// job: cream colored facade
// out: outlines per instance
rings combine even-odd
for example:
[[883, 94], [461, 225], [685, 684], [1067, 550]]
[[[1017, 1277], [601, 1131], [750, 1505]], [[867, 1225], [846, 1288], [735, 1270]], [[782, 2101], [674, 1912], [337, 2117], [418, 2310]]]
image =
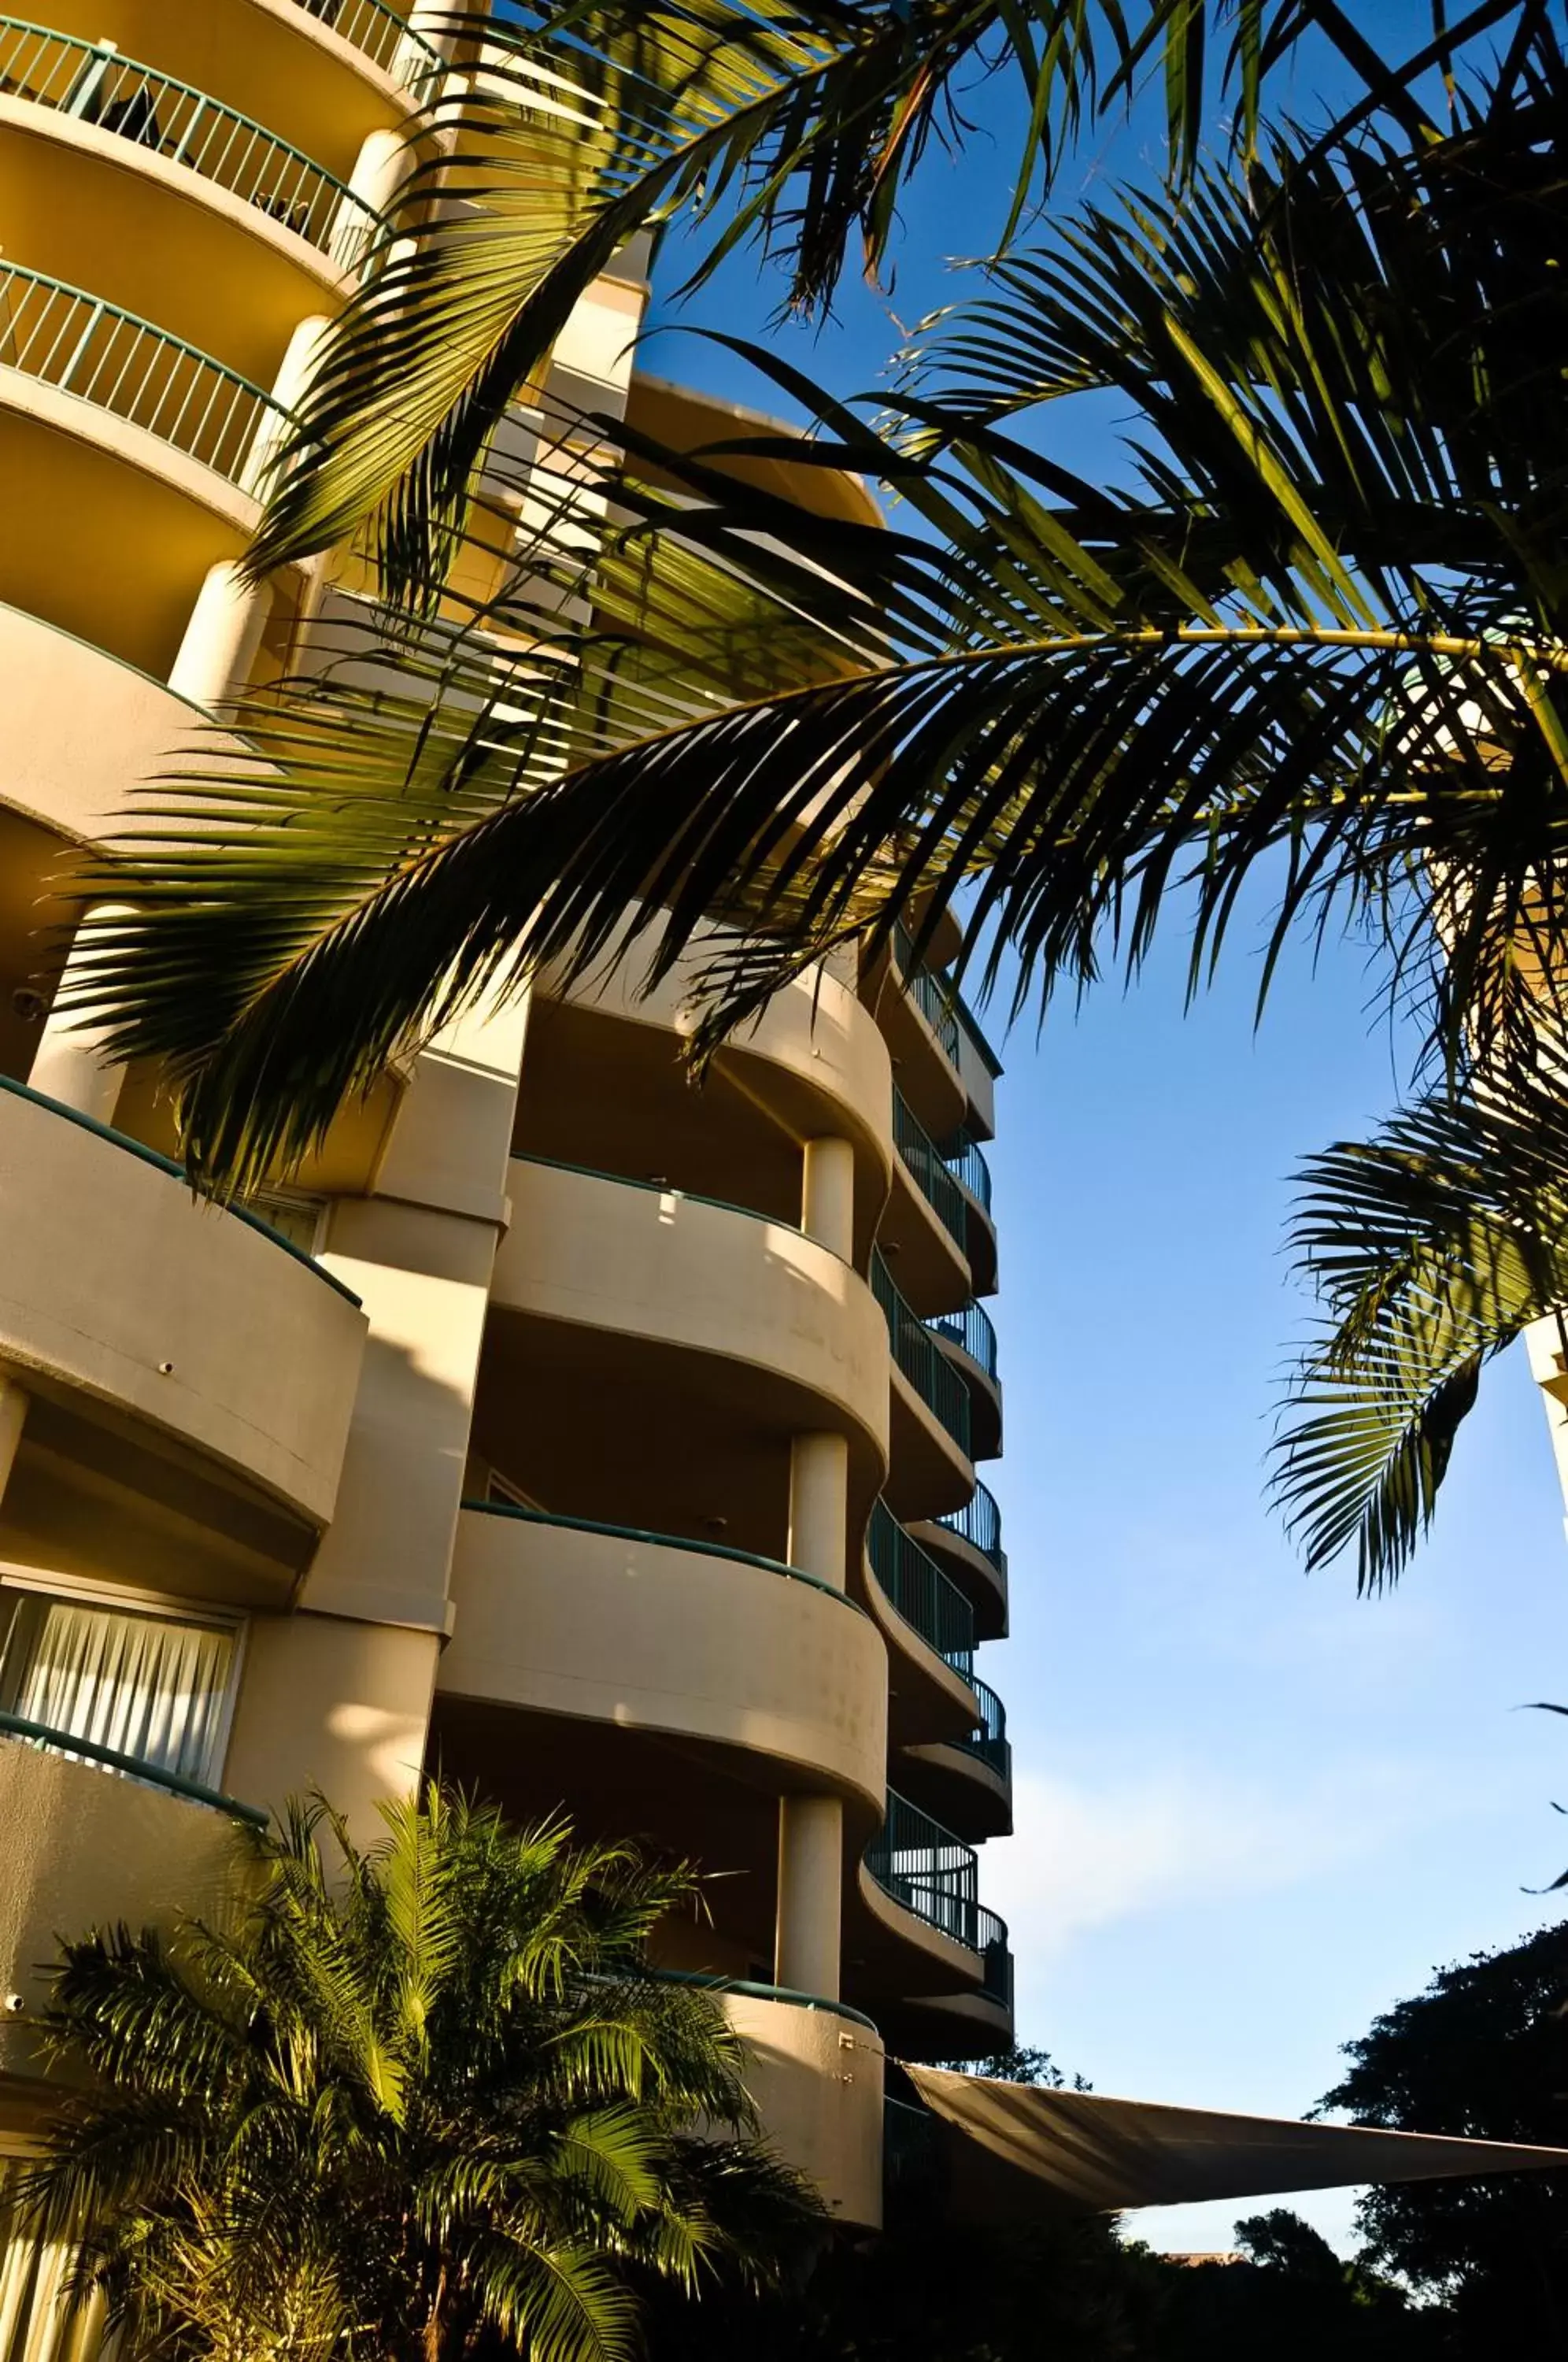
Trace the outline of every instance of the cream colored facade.
[[[1001, 1447], [993, 1332], [977, 1301], [997, 1281], [986, 1167], [995, 1065], [968, 1019], [894, 960], [810, 979], [783, 994], [695, 1093], [679, 1065], [689, 1011], [681, 977], [639, 1000], [621, 968], [574, 992], [544, 975], [527, 999], [464, 1022], [344, 1122], [290, 1192], [245, 1216], [194, 1203], [176, 1168], [155, 1075], [113, 1070], [50, 1012], [73, 863], [144, 780], [243, 684], [303, 662], [334, 591], [304, 575], [243, 592], [233, 569], [258, 519], [258, 468], [399, 169], [415, 87], [439, 68], [425, 25], [373, 0], [42, 0], [36, 20], [0, 17], [0, 646], [7, 726], [0, 759], [0, 2149], [25, 2139], [39, 2097], [28, 2028], [53, 1931], [200, 1904], [217, 1887], [233, 1806], [261, 1814], [315, 1783], [370, 1837], [377, 1804], [440, 1772], [531, 1817], [564, 1805], [585, 1830], [636, 1834], [714, 1872], [712, 1925], [664, 1930], [661, 1965], [723, 1980], [770, 2131], [848, 2224], [880, 2218], [883, 2058], [977, 2055], [1011, 2039], [1007, 1932], [978, 1902], [976, 1845], [1010, 1822], [1006, 1730], [973, 1651], [1006, 1630], [1006, 1558], [977, 1463]], [[706, 436], [709, 406], [629, 368], [645, 291], [629, 270], [597, 287], [557, 348], [560, 382], [666, 435]]]

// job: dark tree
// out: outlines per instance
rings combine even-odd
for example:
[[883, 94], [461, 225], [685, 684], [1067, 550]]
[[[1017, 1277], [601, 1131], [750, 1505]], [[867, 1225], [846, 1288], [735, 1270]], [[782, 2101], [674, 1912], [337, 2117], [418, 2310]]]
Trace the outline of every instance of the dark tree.
[[[1436, 1972], [1427, 1991], [1377, 2018], [1368, 2034], [1345, 2048], [1350, 2070], [1320, 2104], [1373, 2125], [1568, 2147], [1568, 1921], [1509, 1949], [1480, 1955]], [[1501, 2356], [1560, 2355], [1568, 2349], [1568, 2177], [1521, 2174], [1480, 2180], [1391, 2185], [1371, 2191], [1359, 2216], [1370, 2265], [1403, 2275], [1420, 2294], [1447, 2299], [1456, 2324], [1455, 2353], [1485, 2362]]]

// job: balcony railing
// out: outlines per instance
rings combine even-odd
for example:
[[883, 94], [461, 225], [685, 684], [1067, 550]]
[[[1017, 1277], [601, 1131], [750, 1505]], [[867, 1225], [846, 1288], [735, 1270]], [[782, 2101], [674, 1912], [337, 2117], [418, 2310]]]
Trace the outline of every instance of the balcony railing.
[[987, 1997], [998, 2003], [1011, 2014], [1014, 2002], [1014, 1967], [1006, 1924], [993, 1912], [982, 1907], [977, 1914], [979, 1946], [983, 1961], [982, 1990]]
[[999, 1508], [993, 1496], [983, 1484], [978, 1484], [970, 1501], [963, 1508], [943, 1516], [934, 1521], [961, 1538], [984, 1556], [1005, 1580], [1007, 1561], [1001, 1542], [1001, 1523]]
[[0, 366], [8, 366], [138, 426], [237, 485], [245, 484], [258, 428], [266, 420], [274, 441], [290, 424], [288, 414], [258, 386], [178, 338], [120, 308], [42, 273], [17, 265], [0, 263]]
[[58, 111], [186, 167], [287, 227], [348, 269], [358, 263], [378, 226], [378, 217], [346, 185], [296, 149], [247, 116], [170, 75], [124, 57], [109, 43], [91, 43], [15, 17], [0, 14], [0, 94]]
[[972, 1303], [959, 1311], [933, 1317], [925, 1325], [934, 1333], [959, 1346], [980, 1366], [993, 1382], [998, 1378], [998, 1345], [995, 1327], [979, 1303]]
[[970, 1408], [967, 1389], [924, 1325], [901, 1297], [879, 1252], [872, 1251], [870, 1275], [872, 1289], [888, 1322], [892, 1354], [900, 1371], [966, 1457], [970, 1456]]
[[893, 959], [902, 977], [906, 992], [932, 1030], [949, 1062], [956, 1068], [961, 1054], [959, 1024], [945, 988], [926, 968], [915, 966], [912, 939], [901, 926], [893, 930]]
[[893, 1102], [893, 1140], [902, 1161], [946, 1231], [962, 1250], [966, 1246], [966, 1216], [963, 1191], [925, 1131], [900, 1094], [895, 1091]]
[[410, 29], [404, 16], [382, 0], [295, 0], [306, 14], [321, 22], [389, 73], [396, 72], [404, 83], [414, 87], [441, 71], [441, 60], [426, 41]]
[[982, 1915], [977, 1898], [978, 1865], [975, 1849], [958, 1839], [930, 1816], [889, 1789], [885, 1823], [866, 1850], [866, 1867], [880, 1889], [910, 1912], [976, 1953], [983, 1950]]
[[266, 1828], [270, 1816], [262, 1809], [248, 1805], [193, 1780], [137, 1757], [75, 1734], [43, 1726], [6, 1711], [0, 1711], [0, 1738], [11, 1738], [35, 1747], [85, 1760], [104, 1770], [224, 1813], [256, 1828]]
[[992, 1202], [992, 1182], [988, 1164], [978, 1144], [965, 1132], [960, 1132], [951, 1148], [944, 1153], [943, 1161], [949, 1172], [989, 1214]]
[[969, 1737], [959, 1743], [964, 1751], [976, 1757], [1005, 1782], [1010, 1778], [1010, 1747], [1006, 1735], [1006, 1711], [1001, 1700], [987, 1683], [974, 1680], [972, 1683], [980, 1709], [980, 1721]]
[[974, 1608], [965, 1595], [878, 1501], [873, 1506], [867, 1544], [872, 1573], [896, 1611], [944, 1661], [967, 1681], [973, 1681], [975, 1638]]

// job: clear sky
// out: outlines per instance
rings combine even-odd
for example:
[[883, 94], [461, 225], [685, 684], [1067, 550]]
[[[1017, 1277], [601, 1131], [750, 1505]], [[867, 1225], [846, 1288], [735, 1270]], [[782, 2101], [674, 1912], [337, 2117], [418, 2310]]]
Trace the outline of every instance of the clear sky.
[[[1183, 1016], [1183, 942], [1176, 930], [1133, 995], [1107, 984], [1085, 1009], [1012, 1033], [992, 1160], [1002, 1261], [997, 1319], [1006, 1398], [1006, 1458], [984, 1473], [1001, 1501], [1013, 1592], [1013, 1637], [983, 1651], [982, 1672], [1007, 1702], [1016, 1769], [1017, 1836], [982, 1853], [982, 1896], [1009, 1918], [1018, 1965], [1019, 2032], [1108, 2093], [1292, 2116], [1336, 2080], [1339, 2047], [1451, 1959], [1518, 1939], [1559, 1907], [1522, 1893], [1568, 1864], [1568, 1830], [1548, 1801], [1568, 1791], [1563, 1724], [1516, 1707], [1568, 1692], [1568, 1549], [1541, 1405], [1518, 1351], [1494, 1368], [1458, 1450], [1433, 1536], [1397, 1595], [1358, 1603], [1351, 1568], [1306, 1578], [1261, 1496], [1271, 1400], [1303, 1307], [1290, 1295], [1280, 1249], [1295, 1165], [1333, 1137], [1361, 1133], [1393, 1104], [1397, 1062], [1356, 948], [1289, 963], [1254, 1036], [1255, 958], [1240, 929], [1217, 989]], [[1009, 148], [979, 98], [979, 134], [961, 169], [933, 158], [908, 214], [890, 303], [852, 287], [822, 336], [768, 327], [778, 288], [744, 259], [679, 315], [774, 341], [840, 393], [870, 387], [900, 328], [955, 292], [944, 259], [986, 248]], [[731, 358], [683, 336], [658, 336], [645, 364], [767, 408], [780, 405]], [[1222, 2246], [1244, 2205], [1156, 2210], [1132, 2225], [1160, 2246]], [[1052, 447], [1086, 471], [1115, 465], [1115, 427], [1100, 414]], [[1088, 157], [1088, 178], [1140, 167], [1137, 128]], [[1345, 2242], [1352, 2201], [1337, 2193], [1288, 2202]], [[1357, 19], [1394, 38], [1421, 17], [1407, 0], [1382, 0]], [[679, 246], [660, 263], [661, 320], [681, 266]]]

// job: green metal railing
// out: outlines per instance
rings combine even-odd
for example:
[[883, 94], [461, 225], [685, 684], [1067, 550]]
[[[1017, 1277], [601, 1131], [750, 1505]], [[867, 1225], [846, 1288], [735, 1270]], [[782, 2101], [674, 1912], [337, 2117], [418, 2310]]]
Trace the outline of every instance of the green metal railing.
[[869, 1873], [885, 1893], [914, 1915], [981, 1957], [981, 1992], [1011, 2009], [1013, 1971], [1006, 1925], [998, 1915], [978, 1904], [977, 1853], [933, 1819], [889, 1789], [885, 1825], [866, 1850], [865, 1861]]
[[11, 1737], [30, 1745], [84, 1760], [103, 1769], [162, 1790], [180, 1798], [220, 1811], [258, 1829], [268, 1827], [269, 1815], [173, 1772], [83, 1737], [36, 1723], [6, 1711], [0, 1711], [0, 1737]]
[[748, 1980], [740, 1980], [715, 1973], [654, 1968], [649, 1972], [657, 1981], [684, 1984], [723, 1994], [732, 1994], [833, 2014], [880, 2035], [874, 2019], [837, 2000]]
[[426, 41], [410, 29], [404, 16], [387, 4], [389, 0], [295, 0], [297, 5], [385, 71], [398, 70], [405, 83], [415, 85], [441, 70], [441, 60]]
[[1005, 1581], [1007, 1564], [1006, 1554], [1002, 1547], [1000, 1511], [994, 1497], [983, 1484], [978, 1484], [969, 1503], [960, 1509], [943, 1516], [934, 1521], [963, 1539], [990, 1562]]
[[998, 1343], [994, 1325], [979, 1303], [973, 1302], [960, 1310], [933, 1317], [925, 1324], [933, 1332], [961, 1347], [994, 1382], [998, 1376]]
[[378, 226], [378, 217], [345, 184], [288, 143], [236, 110], [162, 72], [122, 56], [110, 42], [94, 44], [9, 15], [0, 15], [0, 91], [110, 132], [193, 171], [286, 226], [348, 269], [359, 261]]
[[992, 1183], [988, 1166], [978, 1144], [966, 1132], [960, 1132], [952, 1147], [943, 1153], [943, 1161], [949, 1172], [989, 1214], [992, 1202]]
[[851, 1612], [863, 1616], [865, 1612], [838, 1586], [803, 1570], [724, 1544], [708, 1540], [530, 1508], [513, 1502], [465, 1496], [459, 1505], [463, 1510], [570, 1531], [594, 1534], [635, 1544], [645, 1544], [725, 1561], [766, 1572], [821, 1592]]
[[961, 1054], [959, 1025], [946, 989], [926, 968], [915, 966], [912, 939], [902, 926], [894, 929], [892, 943], [893, 958], [901, 976], [908, 995], [930, 1026], [949, 1062], [956, 1067]]
[[983, 1949], [977, 1893], [978, 1866], [976, 1851], [892, 1790], [888, 1791], [886, 1821], [867, 1849], [864, 1860], [871, 1877], [885, 1893], [918, 1917], [977, 1953]]
[[980, 1711], [980, 1722], [968, 1737], [958, 1743], [963, 1749], [988, 1766], [1004, 1782], [1010, 1781], [1010, 1747], [1006, 1735], [1006, 1709], [999, 1696], [986, 1683], [971, 1679]]
[[253, 382], [138, 316], [38, 270], [0, 263], [0, 361], [142, 428], [239, 486], [245, 483], [259, 426], [287, 427], [289, 414]]
[[899, 1368], [966, 1457], [970, 1456], [970, 1407], [967, 1389], [926, 1328], [898, 1291], [881, 1254], [873, 1249], [870, 1270], [870, 1285], [887, 1319], [892, 1352]]
[[895, 1092], [893, 1101], [893, 1138], [902, 1161], [946, 1231], [962, 1250], [966, 1243], [966, 1213], [962, 1189], [928, 1135], [900, 1095]]
[[960, 1026], [971, 1043], [981, 1063], [993, 1079], [999, 1077], [1003, 1072], [1001, 1062], [987, 1038], [978, 1021], [960, 994], [954, 993], [954, 1001]]
[[971, 1602], [878, 1501], [873, 1507], [867, 1539], [868, 1558], [877, 1582], [899, 1615], [947, 1663], [966, 1680], [973, 1682], [975, 1620]]
[[884, 2189], [891, 2195], [908, 2191], [926, 2193], [940, 2183], [943, 2149], [941, 2122], [930, 2109], [889, 2096], [884, 2101], [883, 2131]]
[[982, 1992], [1011, 2013], [1014, 2003], [1014, 1965], [1009, 1944], [1007, 1926], [997, 1914], [982, 1907], [977, 1914], [978, 1946], [982, 1958]]

